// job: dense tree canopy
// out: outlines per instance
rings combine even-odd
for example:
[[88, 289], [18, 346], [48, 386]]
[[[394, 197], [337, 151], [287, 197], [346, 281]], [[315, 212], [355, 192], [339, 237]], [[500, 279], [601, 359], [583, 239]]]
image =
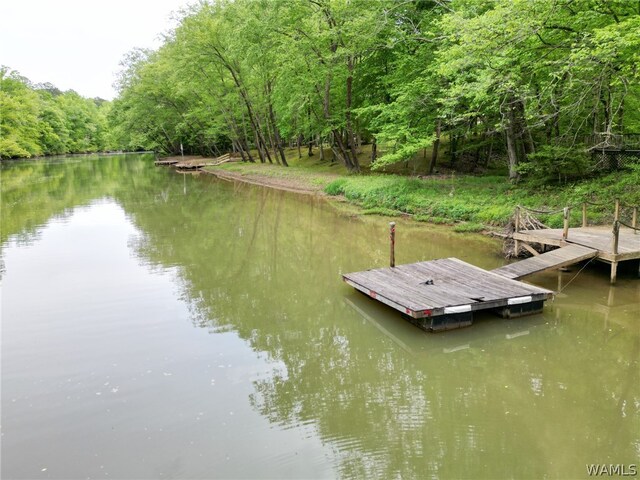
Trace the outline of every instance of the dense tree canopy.
[[[112, 105], [84, 99], [71, 92], [62, 93], [51, 86], [34, 86], [13, 72], [2, 70], [2, 134], [0, 155], [9, 156], [88, 151], [116, 146], [128, 150], [151, 149], [167, 153], [187, 152], [213, 155], [233, 149], [245, 160], [287, 164], [282, 147], [296, 145], [324, 159], [325, 151], [352, 171], [361, 170], [361, 145], [371, 143], [373, 169], [430, 153], [429, 172], [433, 171], [438, 159], [447, 158], [450, 163], [485, 167], [492, 159], [503, 162], [513, 180], [522, 174], [575, 175], [586, 171], [588, 146], [607, 144], [619, 134], [640, 132], [640, 35], [640, 3], [618, 0], [208, 0], [183, 10], [178, 24], [157, 51], [133, 50], [123, 61], [118, 81], [119, 96]], [[105, 133], [105, 117], [109, 118], [110, 131]]]
[[1, 67], [0, 72], [0, 158], [28, 157], [42, 155], [96, 152], [115, 148], [109, 137], [107, 119], [110, 103], [100, 99], [85, 99], [73, 91], [62, 92], [49, 83], [33, 85], [29, 80], [6, 67]]
[[469, 158], [484, 164], [497, 155], [506, 159], [512, 179], [531, 169], [580, 170], [589, 136], [597, 133], [599, 139], [640, 129], [638, 68], [640, 4], [621, 0], [419, 0], [400, 2], [392, 0], [217, 0], [184, 10], [181, 22], [157, 52], [133, 52], [124, 63], [113, 114], [129, 147], [147, 147], [174, 153], [181, 142], [192, 152], [209, 153], [233, 148], [249, 161], [277, 162], [286, 163], [281, 151], [283, 144], [306, 144], [309, 154], [324, 145], [351, 170], [360, 170], [357, 152], [363, 142], [383, 146], [380, 158], [373, 147], [374, 168], [410, 158], [425, 149], [432, 149], [431, 171], [437, 159], [441, 138], [452, 161]]

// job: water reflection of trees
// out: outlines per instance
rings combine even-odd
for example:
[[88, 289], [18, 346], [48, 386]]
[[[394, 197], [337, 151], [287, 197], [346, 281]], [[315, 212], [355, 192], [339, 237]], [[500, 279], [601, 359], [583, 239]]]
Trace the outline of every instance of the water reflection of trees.
[[[320, 439], [341, 459], [336, 467], [341, 477], [562, 477], [583, 475], [584, 463], [633, 461], [640, 438], [639, 429], [638, 324], [610, 321], [604, 333], [599, 316], [562, 302], [550, 305], [544, 315], [509, 323], [486, 316], [470, 329], [428, 336], [342, 284], [337, 274], [386, 264], [387, 248], [383, 222], [337, 216], [319, 200], [262, 189], [218, 182], [208, 177], [179, 177], [131, 158], [48, 167], [35, 165], [30, 173], [52, 179], [49, 185], [16, 187], [30, 178], [26, 171], [13, 181], [11, 202], [31, 202], [37, 213], [24, 205], [3, 220], [3, 235], [30, 234], [49, 217], [102, 196], [114, 197], [142, 233], [133, 240], [136, 254], [150, 268], [176, 268], [181, 278], [180, 293], [191, 305], [193, 324], [215, 331], [233, 330], [253, 348], [287, 367], [255, 382], [250, 401], [256, 410], [282, 429], [312, 424]], [[495, 247], [446, 232], [433, 233], [399, 228], [399, 262], [455, 255], [474, 261], [487, 261]]]
[[0, 238], [0, 243], [4, 244], [11, 235], [18, 242], [32, 242], [39, 228], [52, 218], [66, 216], [76, 207], [89, 204], [92, 200], [107, 197], [114, 197], [117, 191], [139, 186], [142, 181], [161, 184], [159, 175], [149, 175], [147, 167], [153, 156], [149, 155], [115, 155], [106, 157], [95, 155], [24, 161], [0, 161], [2, 208]]
[[[398, 327], [397, 315], [379, 307], [372, 316], [389, 320], [388, 329], [400, 334], [408, 349], [398, 348], [398, 339], [385, 336], [339, 298], [357, 295], [340, 285], [338, 273], [380, 264], [379, 252], [387, 251], [379, 225], [335, 216], [314, 199], [292, 199], [289, 194], [239, 186], [233, 188], [200, 178], [186, 197], [168, 209], [126, 207], [146, 236], [139, 253], [157, 263], [180, 266], [186, 296], [193, 302], [200, 327], [234, 330], [255, 349], [286, 365], [286, 371], [276, 371], [271, 378], [255, 381], [251, 402], [270, 421], [285, 428], [311, 424], [342, 461], [337, 467], [341, 476], [375, 477], [460, 476], [488, 477], [509, 475], [527, 477], [579, 475], [587, 462], [631, 460], [640, 437], [634, 425], [638, 418], [638, 347], [638, 335], [623, 328], [614, 344], [605, 344], [600, 330], [579, 327], [584, 318], [551, 306], [545, 316], [523, 321], [513, 330], [505, 330], [503, 321], [487, 319], [465, 332], [427, 336], [409, 326]], [[410, 248], [439, 251], [434, 256], [450, 255], [462, 246], [456, 238], [407, 239]], [[524, 336], [522, 326], [531, 326]]]

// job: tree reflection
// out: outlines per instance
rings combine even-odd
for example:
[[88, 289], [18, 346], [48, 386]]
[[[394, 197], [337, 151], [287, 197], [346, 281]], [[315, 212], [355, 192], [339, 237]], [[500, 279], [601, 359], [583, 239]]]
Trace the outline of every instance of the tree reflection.
[[[340, 460], [336, 467], [339, 477], [416, 478], [430, 477], [521, 478], [582, 476], [585, 463], [633, 463], [640, 441], [639, 332], [625, 316], [638, 314], [639, 284], [620, 282], [605, 332], [600, 315], [584, 305], [594, 305], [593, 284], [600, 290], [597, 278], [573, 282], [568, 298], [581, 298], [576, 306], [561, 298], [546, 308], [544, 315], [511, 321], [485, 316], [468, 329], [429, 336], [401, 319], [395, 312], [371, 302], [342, 283], [338, 274], [386, 264], [386, 221], [338, 215], [320, 199], [218, 181], [208, 176], [173, 176], [169, 170], [150, 167], [142, 160], [112, 158], [107, 161], [27, 166], [8, 182], [9, 201], [21, 204], [3, 219], [3, 242], [10, 235], [31, 235], [47, 218], [105, 195], [115, 199], [142, 233], [133, 244], [134, 253], [150, 268], [176, 268], [181, 279], [179, 294], [191, 305], [193, 325], [216, 332], [233, 330], [252, 348], [285, 367], [254, 381], [250, 404], [274, 425], [282, 429], [310, 426]], [[497, 249], [494, 243], [408, 225], [399, 230], [398, 247], [402, 262], [454, 255], [483, 266]], [[33, 176], [48, 179], [46, 185], [32, 184]]]

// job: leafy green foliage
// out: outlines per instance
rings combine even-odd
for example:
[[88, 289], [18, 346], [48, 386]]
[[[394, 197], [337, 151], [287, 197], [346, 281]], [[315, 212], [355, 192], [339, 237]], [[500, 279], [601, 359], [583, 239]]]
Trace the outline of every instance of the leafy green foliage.
[[305, 147], [311, 157], [321, 144], [350, 170], [360, 171], [359, 151], [364, 143], [377, 142], [370, 169], [386, 171], [391, 165], [410, 160], [423, 153], [430, 170], [447, 160], [450, 168], [471, 163], [474, 169], [485, 168], [497, 159], [508, 168], [509, 178], [526, 177], [542, 182], [571, 181], [587, 172], [590, 159], [584, 156], [594, 134], [606, 139], [616, 134], [640, 131], [640, 88], [638, 64], [640, 17], [636, 4], [622, 0], [592, 1], [467, 0], [398, 2], [391, 0], [320, 0], [306, 3], [298, 0], [239, 0], [197, 4], [184, 11], [182, 20], [157, 52], [134, 50], [124, 61], [120, 81], [120, 96], [109, 114], [115, 138], [130, 148], [151, 148], [175, 153], [182, 143], [190, 153], [215, 153], [234, 148], [251, 160], [287, 164], [282, 149], [284, 145]]
[[529, 177], [538, 183], [551, 183], [556, 182], [561, 183], [567, 179], [584, 177], [592, 163], [589, 155], [582, 149], [577, 149], [573, 147], [554, 145], [544, 145], [537, 151], [528, 155], [527, 161], [518, 165], [518, 170], [524, 177]]
[[3, 66], [0, 70], [0, 158], [28, 157], [42, 155], [104, 151], [115, 147], [109, 140], [107, 122], [105, 113], [110, 107], [109, 102], [83, 98], [74, 91], [61, 92], [51, 85], [35, 86], [27, 79]]

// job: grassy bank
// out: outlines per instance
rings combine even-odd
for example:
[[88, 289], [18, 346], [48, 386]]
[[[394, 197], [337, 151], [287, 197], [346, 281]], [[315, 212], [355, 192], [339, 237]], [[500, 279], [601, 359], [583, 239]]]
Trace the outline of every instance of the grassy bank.
[[[373, 173], [349, 174], [343, 166], [304, 155], [298, 159], [296, 150], [287, 151], [289, 169], [274, 165], [239, 163], [210, 168], [231, 172], [264, 184], [297, 184], [309, 190], [322, 191], [331, 196], [341, 196], [361, 208], [364, 214], [376, 214], [389, 216], [410, 215], [417, 221], [441, 224], [454, 224], [457, 231], [479, 231], [493, 227], [501, 227], [508, 222], [516, 206], [520, 205], [538, 210], [557, 210], [569, 205], [577, 206], [571, 210], [571, 225], [580, 225], [582, 212], [579, 205], [586, 200], [596, 204], [588, 206], [589, 224], [606, 224], [612, 221], [615, 198], [619, 198], [623, 207], [621, 220], [631, 223], [631, 205], [640, 205], [640, 166], [569, 184], [539, 186], [525, 181], [513, 185], [504, 176], [489, 172], [479, 175], [458, 174], [442, 167], [439, 174], [432, 176], [412, 176], [384, 173]], [[549, 215], [540, 214], [535, 216], [551, 227], [562, 227], [562, 213]]]

